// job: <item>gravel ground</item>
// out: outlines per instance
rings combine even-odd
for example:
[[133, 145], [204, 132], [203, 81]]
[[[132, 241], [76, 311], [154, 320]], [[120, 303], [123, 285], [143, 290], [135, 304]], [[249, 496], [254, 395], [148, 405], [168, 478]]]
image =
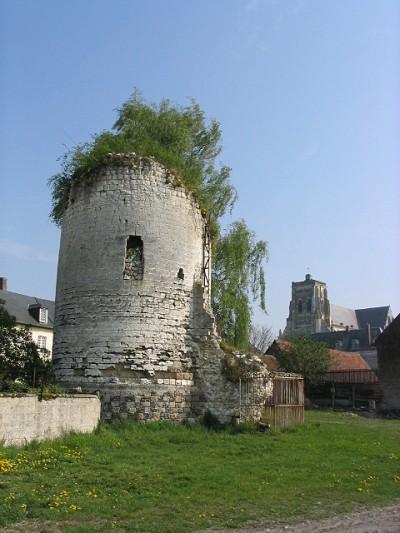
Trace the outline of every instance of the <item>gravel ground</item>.
[[269, 524], [257, 524], [236, 530], [206, 530], [209, 532], [214, 531], [220, 533], [254, 533], [327, 533], [331, 532], [360, 533], [400, 533], [400, 504], [387, 507], [365, 510], [343, 515], [339, 515], [323, 520], [308, 520], [296, 523], [282, 523], [273, 525]]

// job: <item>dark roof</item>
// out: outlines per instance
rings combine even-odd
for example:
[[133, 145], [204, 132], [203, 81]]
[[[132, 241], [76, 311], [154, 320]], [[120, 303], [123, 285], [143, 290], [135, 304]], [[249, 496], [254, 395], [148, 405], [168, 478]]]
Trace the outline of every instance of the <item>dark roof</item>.
[[387, 323], [388, 315], [391, 319], [391, 315], [390, 306], [385, 306], [381, 307], [377, 307], [361, 309], [357, 309], [355, 312], [358, 320], [359, 328], [363, 328], [369, 323], [373, 327], [379, 327], [384, 329]]
[[[337, 343], [341, 341], [340, 350], [345, 351], [356, 351], [368, 349], [372, 344], [374, 340], [381, 332], [381, 328], [376, 328], [371, 328], [371, 344], [369, 341], [367, 328], [361, 329], [353, 329], [337, 331], [329, 331], [310, 334], [311, 339], [318, 342], [323, 342], [328, 345], [328, 347], [333, 349], [337, 347]], [[359, 341], [357, 342], [353, 342], [351, 341]]]
[[[15, 317], [18, 324], [41, 327], [48, 329], [53, 329], [54, 317], [54, 301], [47, 300], [35, 297], [19, 294], [14, 292], [1, 290], [0, 293], [0, 299], [5, 302], [4, 306], [9, 313]], [[35, 304], [48, 309], [48, 320], [47, 325], [38, 321], [28, 310], [30, 305], [35, 305]]]

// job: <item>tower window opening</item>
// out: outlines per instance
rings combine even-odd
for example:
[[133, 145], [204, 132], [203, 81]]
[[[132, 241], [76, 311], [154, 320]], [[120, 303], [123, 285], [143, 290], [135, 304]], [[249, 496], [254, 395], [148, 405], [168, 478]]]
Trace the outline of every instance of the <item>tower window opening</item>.
[[125, 264], [123, 278], [126, 280], [132, 279], [135, 280], [142, 280], [143, 278], [144, 265], [143, 246], [143, 242], [140, 236], [129, 236], [126, 245]]
[[302, 313], [303, 309], [303, 303], [301, 299], [298, 300], [297, 310], [298, 308], [298, 313]]
[[310, 313], [312, 309], [312, 302], [310, 297], [307, 301], [307, 312], [309, 312]]

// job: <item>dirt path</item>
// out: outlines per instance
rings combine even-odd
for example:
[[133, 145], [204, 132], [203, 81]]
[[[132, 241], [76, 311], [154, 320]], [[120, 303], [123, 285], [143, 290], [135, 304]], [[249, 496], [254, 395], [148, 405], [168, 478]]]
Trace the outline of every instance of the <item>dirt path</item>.
[[[259, 523], [240, 529], [208, 529], [200, 533], [329, 533], [333, 532], [338, 533], [400, 533], [400, 504], [387, 507], [365, 510], [337, 516], [322, 520], [310, 520], [294, 523]], [[1, 533], [43, 533], [62, 533], [65, 527], [75, 525], [83, 526], [75, 522], [59, 522], [47, 521], [43, 522], [27, 521], [0, 530]], [[103, 522], [94, 522], [85, 523], [86, 531], [111, 531]], [[117, 531], [125, 531], [122, 527]]]
[[234, 531], [238, 533], [326, 533], [334, 532], [339, 533], [400, 533], [400, 504], [391, 506], [382, 508], [371, 509], [333, 517], [319, 521], [309, 520], [298, 523], [286, 524], [282, 523], [278, 525], [258, 524], [237, 530], [208, 530], [209, 532], [214, 531], [220, 533], [231, 533]]

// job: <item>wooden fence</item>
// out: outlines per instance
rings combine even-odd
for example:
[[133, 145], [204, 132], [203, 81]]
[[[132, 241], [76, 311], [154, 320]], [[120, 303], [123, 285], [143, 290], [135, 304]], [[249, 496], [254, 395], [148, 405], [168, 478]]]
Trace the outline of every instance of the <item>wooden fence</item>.
[[[266, 379], [261, 377], [255, 377], [247, 379], [241, 379], [239, 384], [240, 404], [240, 420], [260, 420], [275, 429], [281, 429], [295, 424], [304, 423], [304, 381], [302, 377], [296, 374], [280, 373], [275, 373], [272, 382], [272, 394], [270, 394], [271, 378]], [[269, 391], [265, 394], [268, 387]], [[264, 390], [264, 394], [260, 393]]]
[[356, 370], [348, 370], [327, 372], [322, 379], [323, 382], [332, 383], [363, 384], [378, 384], [378, 379], [377, 375], [374, 370], [362, 369], [358, 369]]
[[303, 378], [297, 375], [280, 374], [276, 373], [273, 379], [273, 393], [271, 397], [266, 400], [262, 415], [262, 421], [268, 424], [275, 429], [281, 429], [292, 425], [299, 424], [304, 422], [304, 382]]

